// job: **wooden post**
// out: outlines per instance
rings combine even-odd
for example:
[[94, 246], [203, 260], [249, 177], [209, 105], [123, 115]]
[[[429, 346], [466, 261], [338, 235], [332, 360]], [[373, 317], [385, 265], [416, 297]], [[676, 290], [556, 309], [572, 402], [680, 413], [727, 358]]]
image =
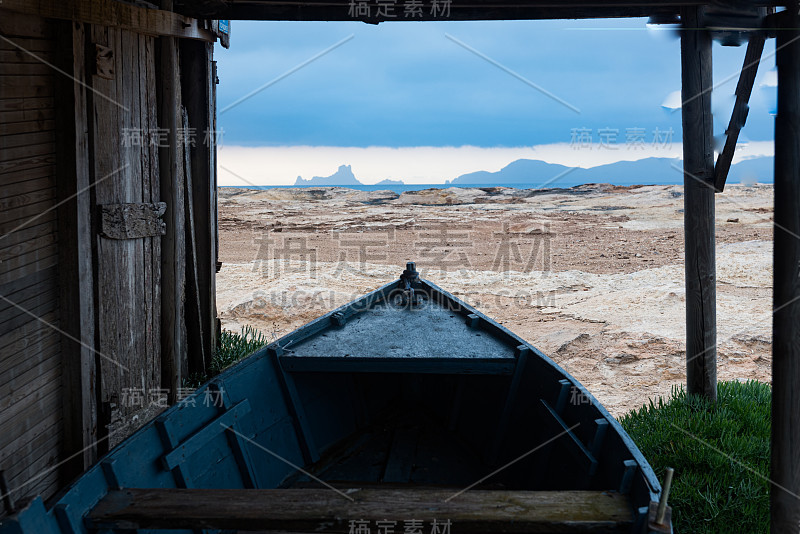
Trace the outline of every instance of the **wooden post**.
[[[178, 53], [176, 38], [163, 36], [160, 40], [159, 111], [159, 126], [167, 130], [168, 145], [160, 150], [159, 156], [161, 201], [166, 202], [167, 210], [164, 216], [166, 223], [166, 234], [162, 239], [162, 304], [162, 388], [168, 389], [170, 402], [175, 402], [181, 382], [186, 357], [184, 315], [185, 293], [185, 273], [186, 269], [183, 168], [183, 158], [179, 130], [182, 126]], [[164, 0], [162, 7], [166, 10], [172, 10], [172, 0]]]
[[772, 394], [771, 533], [797, 533], [800, 529], [800, 503], [796, 497], [800, 492], [800, 355], [800, 238], [800, 119], [800, 2], [789, 2], [777, 34], [778, 106], [775, 124], [774, 247], [773, 335]]
[[96, 356], [92, 349], [95, 345], [95, 321], [94, 300], [92, 206], [91, 176], [89, 158], [89, 118], [86, 93], [85, 50], [86, 46], [84, 25], [76, 22], [60, 22], [58, 31], [60, 63], [63, 70], [73, 77], [58, 76], [57, 107], [57, 188], [59, 201], [64, 203], [58, 207], [59, 235], [60, 329], [69, 336], [63, 336], [61, 343], [63, 359], [63, 457], [73, 457], [61, 467], [62, 479], [66, 481], [76, 477], [97, 460], [97, 452]]
[[190, 130], [195, 134], [194, 142], [185, 146], [188, 152], [186, 173], [187, 241], [187, 260], [189, 267], [190, 306], [187, 306], [187, 341], [190, 372], [205, 372], [215, 345], [216, 321], [215, 288], [216, 260], [216, 184], [214, 167], [216, 150], [214, 127], [214, 75], [212, 67], [213, 45], [184, 39], [180, 44], [182, 101], [187, 112]]
[[684, 29], [681, 35], [682, 113], [684, 169], [684, 214], [685, 248], [687, 392], [716, 400], [716, 331], [715, 295], [715, 240], [714, 157], [712, 139], [713, 128], [711, 110], [712, 64], [711, 38], [707, 31], [699, 29], [700, 7], [686, 7], [680, 12]]

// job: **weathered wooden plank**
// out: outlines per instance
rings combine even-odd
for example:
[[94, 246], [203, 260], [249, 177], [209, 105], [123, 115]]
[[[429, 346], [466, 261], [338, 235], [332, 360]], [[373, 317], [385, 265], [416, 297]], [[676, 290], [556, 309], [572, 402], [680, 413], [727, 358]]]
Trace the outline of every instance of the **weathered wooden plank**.
[[[60, 452], [60, 447], [57, 442], [55, 447], [48, 451], [41, 451], [40, 455], [32, 460], [30, 464], [22, 464], [17, 467], [18, 471], [17, 474], [12, 476], [10, 483], [12, 487], [17, 488], [18, 497], [40, 495], [40, 491], [51, 486], [58, 478], [58, 474], [55, 468], [59, 458]], [[63, 423], [60, 420], [55, 423], [56, 429], [60, 429]]]
[[4, 223], [11, 219], [11, 215], [12, 211], [27, 206], [34, 204], [51, 201], [55, 198], [54, 189], [54, 184], [48, 184], [42, 189], [0, 199], [0, 210], [4, 210], [9, 216], [1, 219]]
[[55, 94], [52, 85], [19, 86], [15, 85], [4, 86], [0, 80], [0, 98], [10, 98], [14, 99], [26, 96], [37, 97], [51, 97]]
[[32, 223], [38, 221], [38, 217], [44, 212], [55, 205], [54, 196], [51, 192], [50, 198], [44, 197], [37, 198], [36, 201], [16, 207], [0, 212], [0, 229], [3, 229], [3, 233], [10, 231], [18, 226], [27, 226], [28, 220]]
[[93, 0], [88, 2], [79, 0], [42, 0], [32, 3], [28, 0], [3, 0], [0, 17], [9, 15], [6, 10], [54, 19], [65, 20], [95, 25], [113, 26], [113, 27], [154, 36], [169, 36], [213, 42], [217, 39], [210, 31], [205, 29], [202, 22], [170, 11], [146, 8], [108, 0]]
[[34, 63], [5, 63], [1, 69], [2, 74], [10, 76], [15, 75], [23, 75], [27, 76], [36, 75], [51, 75], [54, 71], [51, 67], [41, 62], [36, 62]]
[[[0, 50], [14, 51], [18, 50], [27, 51], [38, 55], [38, 52], [52, 53], [54, 48], [52, 41], [41, 38], [24, 38], [7, 35], [0, 39]], [[0, 16], [0, 19], [5, 18]]]
[[[48, 110], [52, 111], [54, 107], [54, 98], [18, 98], [16, 99], [6, 99], [0, 100], [0, 112], [5, 112], [29, 110]], [[0, 119], [5, 116], [0, 115]]]
[[59, 488], [59, 477], [57, 471], [49, 468], [57, 462], [57, 452], [52, 456], [44, 456], [35, 464], [33, 464], [25, 469], [11, 479], [10, 485], [17, 490], [11, 491], [15, 499], [22, 499], [35, 496], [40, 496], [48, 498], [54, 494]]
[[680, 15], [685, 29], [681, 35], [682, 104], [684, 191], [685, 277], [686, 289], [686, 336], [687, 392], [715, 400], [717, 388], [716, 371], [716, 311], [715, 222], [713, 125], [711, 108], [712, 74], [712, 45], [708, 30], [696, 30], [701, 26], [699, 8], [683, 8]]
[[32, 434], [30, 440], [23, 443], [18, 447], [12, 450], [0, 450], [0, 464], [8, 467], [20, 463], [29, 463], [31, 458], [39, 458], [46, 453], [56, 448], [61, 441], [61, 437], [60, 433], [54, 431], [55, 429], [51, 427], [49, 431]]
[[749, 109], [748, 105], [765, 42], [764, 33], [754, 32], [750, 34], [744, 61], [735, 93], [736, 98], [729, 125], [725, 132], [726, 138], [724, 148], [717, 158], [714, 169], [715, 176], [714, 181], [716, 192], [723, 192], [738, 140], [739, 134], [746, 121]]
[[96, 461], [98, 425], [96, 398], [95, 329], [93, 262], [94, 253], [91, 215], [92, 207], [90, 187], [91, 177], [89, 158], [89, 108], [85, 85], [87, 81], [85, 54], [87, 37], [85, 27], [79, 23], [60, 23], [59, 50], [64, 51], [59, 60], [62, 70], [71, 73], [72, 78], [59, 78], [59, 130], [62, 141], [59, 145], [59, 170], [57, 195], [61, 204], [58, 210], [60, 240], [70, 245], [59, 247], [59, 275], [61, 316], [60, 327], [65, 334], [60, 341], [63, 355], [63, 418], [64, 422], [63, 443], [64, 456], [72, 458], [61, 467], [60, 472], [65, 479], [72, 479]]
[[[517, 20], [611, 18], [620, 17], [647, 17], [658, 14], [676, 15], [680, 5], [698, 5], [699, 2], [684, 1], [618, 0], [613, 2], [593, 1], [565, 1], [549, 0], [519, 3], [490, 3], [471, 0], [453, 6], [452, 11], [447, 13], [447, 20]], [[353, 18], [347, 0], [288, 0], [284, 2], [249, 2], [221, 3], [214, 9], [204, 10], [203, 16], [219, 19], [242, 20], [352, 21], [357, 20], [375, 24], [384, 21], [401, 21], [403, 17], [376, 17], [377, 8], [371, 11], [371, 17]], [[426, 9], [416, 21], [431, 21], [442, 20], [442, 15]]]
[[36, 155], [14, 160], [6, 160], [0, 161], [0, 182], [5, 183], [5, 175], [12, 174], [16, 176], [25, 171], [46, 167], [52, 168], [52, 165], [55, 164], [55, 154], [47, 150], [41, 150], [41, 154]]
[[778, 99], [775, 126], [774, 244], [774, 262], [772, 372], [772, 440], [770, 508], [771, 514], [770, 530], [773, 534], [796, 531], [800, 522], [800, 512], [796, 497], [800, 492], [800, 420], [797, 415], [800, 411], [800, 264], [800, 245], [797, 238], [800, 231], [800, 106], [800, 4], [794, 0], [787, 4], [777, 31], [776, 60], [778, 71]]
[[[57, 239], [56, 234], [52, 233], [37, 239], [29, 241], [23, 244], [18, 248], [15, 254], [8, 256], [4, 259], [5, 254], [0, 252], [0, 261], [3, 261], [3, 267], [2, 271], [8, 271], [19, 268], [49, 256], [57, 253]], [[22, 249], [23, 245], [27, 250]]]
[[0, 50], [0, 62], [6, 65], [19, 63], [20, 64], [42, 64], [42, 60], [48, 63], [52, 63], [54, 59], [53, 53], [49, 51], [47, 52], [37, 52], [34, 56], [20, 49], [13, 50]]
[[[19, 279], [33, 272], [50, 268], [58, 263], [58, 259], [57, 255], [52, 255], [54, 256], [45, 257], [38, 259], [33, 262], [21, 267], [4, 272], [0, 272], [0, 284], [6, 284]], [[42, 313], [40, 310], [38, 313]]]
[[42, 39], [49, 39], [53, 37], [54, 31], [53, 22], [36, 15], [26, 15], [18, 13], [5, 13], [3, 17], [0, 17], [0, 34], [9, 37], [24, 37]]
[[25, 457], [16, 451], [28, 444], [42, 439], [42, 436], [50, 436], [54, 434], [61, 416], [57, 413], [50, 413], [39, 421], [35, 421], [35, 424], [24, 430], [21, 429], [13, 434], [14, 439], [4, 446], [0, 448], [0, 461], [11, 463], [19, 462], [21, 458], [24, 462]]
[[[8, 352], [3, 355], [3, 359], [0, 363], [3, 369], [14, 369], [14, 373], [21, 373], [33, 366], [37, 364], [38, 359], [30, 356], [49, 346], [52, 343], [58, 343], [60, 339], [60, 333], [39, 321], [27, 323], [13, 332], [24, 330], [33, 334], [34, 337], [23, 338], [12, 344], [7, 346]], [[57, 319], [56, 314], [48, 314], [47, 318], [43, 318], [51, 324]], [[55, 335], [55, 339], [50, 339]], [[12, 337], [8, 335], [6, 337]]]
[[[153, 298], [153, 271], [162, 267], [153, 263], [153, 243], [161, 240], [160, 236], [143, 240], [142, 244], [143, 290], [144, 305], [143, 310], [146, 327], [144, 340], [145, 364], [151, 383], [161, 384], [160, 341], [155, 335], [154, 321], [160, 316], [155, 310], [160, 307], [160, 300]], [[155, 104], [150, 108], [151, 103], [148, 98], [148, 81], [147, 74], [148, 68], [154, 68], [155, 59], [152, 48], [148, 43], [152, 43], [153, 37], [138, 35], [139, 57], [138, 91], [139, 101], [139, 123], [142, 129], [151, 132], [150, 115], [156, 113]], [[157, 203], [159, 199], [152, 194], [152, 160], [157, 160], [157, 150], [149, 142], [142, 148], [140, 160], [142, 172], [141, 177], [141, 198], [143, 203]]]
[[[12, 131], [6, 128], [7, 124], [9, 127], [12, 123], [25, 122], [29, 122], [37, 125], [44, 124], [48, 121], [52, 120], [54, 116], [54, 112], [52, 107], [46, 108], [36, 108], [4, 111], [0, 111], [0, 121], [2, 121], [2, 131], [10, 133]], [[53, 99], [47, 98], [32, 98], [31, 101], [50, 101]], [[0, 100], [0, 103], [5, 102], [17, 102], [22, 99], [11, 99], [7, 100]]]
[[[161, 283], [163, 266], [161, 252], [163, 238], [150, 240], [152, 255], [150, 263], [152, 275], [152, 320], [151, 324], [152, 332], [152, 359], [149, 368], [152, 373], [157, 373], [159, 382], [163, 384], [162, 324], [162, 288]], [[148, 105], [148, 120], [147, 127], [151, 132], [158, 127], [158, 114], [159, 110], [158, 95], [158, 84], [156, 80], [156, 67], [157, 59], [155, 39], [149, 36], [146, 47], [148, 56], [146, 81]], [[160, 184], [160, 163], [159, 148], [150, 143], [149, 148], [150, 176], [150, 193], [152, 202], [161, 201]]]
[[49, 155], [53, 155], [55, 151], [55, 148], [52, 143], [44, 143], [40, 144], [9, 148], [4, 150], [4, 164], [12, 164], [14, 160], [27, 159], [34, 157]]
[[[5, 334], [30, 321], [35, 320], [43, 313], [57, 308], [57, 290], [56, 288], [39, 293], [23, 301], [17, 302], [5, 310], [0, 317], [0, 333]], [[4, 303], [9, 301], [3, 298]]]
[[0, 336], [0, 346], [6, 347], [8, 352], [4, 351], [0, 359], [0, 366], [4, 365], [2, 362], [13, 354], [16, 354], [23, 350], [37, 339], [46, 333], [50, 328], [46, 326], [45, 322], [52, 324], [58, 321], [57, 310], [45, 314], [41, 316], [41, 321], [32, 321], [4, 335]]
[[18, 133], [11, 135], [0, 135], [0, 150], [24, 146], [42, 144], [48, 143], [55, 144], [55, 132], [41, 129], [28, 133]]
[[[3, 250], [23, 245], [29, 240], [33, 240], [48, 234], [55, 233], [55, 212], [53, 211], [45, 214], [31, 224], [9, 234], [4, 234], [0, 239], [0, 254], [6, 254]], [[25, 248], [20, 249], [25, 251]]]
[[[201, 42], [184, 40], [180, 44], [181, 59], [182, 95], [187, 117], [186, 127], [197, 133], [197, 141], [188, 145], [186, 166], [187, 186], [186, 197], [187, 215], [190, 231], [191, 256], [187, 257], [190, 262], [195, 298], [198, 302], [195, 310], [188, 309], [192, 314], [190, 325], [194, 326], [195, 334], [189, 336], [189, 354], [206, 355], [210, 354], [214, 345], [213, 335], [216, 331], [216, 315], [213, 296], [216, 261], [214, 255], [215, 230], [212, 225], [211, 186], [213, 181], [212, 152], [215, 148], [213, 133], [209, 134], [211, 128], [210, 99], [212, 47]], [[197, 369], [202, 362], [190, 360], [190, 365]]]
[[186, 108], [183, 108], [182, 120], [184, 135], [183, 143], [184, 151], [185, 216], [187, 225], [187, 239], [186, 256], [189, 287], [193, 301], [192, 305], [186, 307], [187, 346], [188, 364], [189, 372], [205, 372], [210, 362], [210, 346], [207, 346], [204, 331], [203, 302], [201, 300], [200, 282], [198, 278], [198, 265], [201, 260], [198, 256], [194, 206], [191, 152], [191, 145], [188, 138], [189, 124]]
[[[32, 450], [32, 456], [20, 462], [17, 462], [17, 470], [21, 473], [28, 472], [27, 478], [18, 479], [18, 485], [32, 483], [32, 479], [38, 476], [43, 476], [45, 471], [51, 471], [44, 466], [41, 466], [42, 458], [48, 457], [54, 460], [48, 463], [52, 465], [56, 463], [60, 455], [60, 440], [51, 449], [47, 450], [41, 448]], [[61, 431], [63, 427], [63, 421], [59, 419], [54, 419], [45, 433], [50, 436], [60, 437]], [[50, 397], [51, 402], [57, 402], [57, 395], [53, 394]], [[12, 480], [17, 478], [12, 476]]]
[[[127, 267], [120, 256], [121, 241], [99, 240], [95, 244], [97, 266], [96, 283], [97, 304], [96, 313], [97, 351], [127, 366], [128, 337], [124, 335], [125, 325], [119, 322], [119, 302], [125, 302], [124, 297], [118, 292], [117, 278], [127, 276]], [[93, 121], [92, 130], [94, 177], [103, 177], [120, 170], [122, 164], [120, 150], [120, 130], [122, 126], [122, 108], [116, 104], [119, 100], [117, 81], [125, 75], [118, 69], [119, 76], [113, 80], [92, 76], [92, 88], [107, 98], [90, 95], [93, 111], [90, 116]], [[117, 401], [124, 384], [119, 368], [109, 361], [99, 360], [97, 386], [99, 390], [99, 402], [106, 403]], [[102, 205], [124, 201], [118, 185], [124, 178], [124, 174], [120, 172], [95, 185], [95, 202]], [[117, 29], [92, 24], [90, 42], [117, 49]], [[98, 437], [102, 437], [106, 432], [112, 414], [98, 405]]]
[[[1, 447], [14, 440], [20, 429], [29, 419], [43, 417], [55, 412], [60, 420], [61, 393], [60, 389], [61, 377], [61, 370], [58, 365], [59, 357], [53, 357], [46, 360], [47, 367], [42, 363], [41, 374], [22, 386], [43, 388], [48, 384], [54, 384], [52, 391], [41, 399], [37, 399], [29, 394], [28, 389], [21, 392], [22, 398], [20, 402], [8, 404], [4, 409], [4, 419], [0, 424], [3, 436], [0, 440]], [[58, 348], [51, 346], [48, 350], [58, 354]], [[16, 392], [10, 393], [16, 396]]]
[[0, 78], [0, 94], [4, 98], [20, 98], [18, 97], [10, 97], [3, 91], [7, 88], [16, 88], [31, 89], [31, 91], [24, 94], [34, 97], [31, 93], [36, 88], [49, 88], [52, 90], [54, 82], [54, 74], [42, 74], [44, 75], [16, 76], [11, 76]]
[[[20, 195], [33, 193], [55, 187], [55, 182], [54, 175], [45, 175], [42, 177], [34, 178], [14, 184], [12, 187], [0, 182], [0, 199], [7, 199], [16, 195]], [[4, 246], [0, 241], [0, 249]]]
[[[3, 263], [3, 267], [0, 271], [3, 274], [18, 270], [24, 270], [26, 266], [35, 264], [43, 259], [48, 258], [58, 253], [58, 248], [55, 239], [55, 235], [51, 233], [51, 236], [42, 239], [45, 240], [51, 238], [55, 241], [49, 244], [38, 243], [39, 248], [33, 249], [12, 257]], [[36, 272], [36, 269], [31, 268], [28, 272]]]
[[35, 296], [57, 288], [57, 273], [55, 268], [51, 268], [43, 271], [37, 271], [23, 278], [12, 283], [1, 286], [0, 314], [14, 307], [14, 303], [21, 303]]
[[159, 83], [159, 124], [168, 130], [168, 146], [161, 148], [159, 155], [160, 185], [160, 200], [167, 203], [167, 234], [161, 239], [161, 282], [162, 386], [174, 392], [180, 387], [186, 354], [185, 323], [185, 269], [186, 263], [185, 240], [184, 175], [182, 150], [179, 144], [178, 131], [180, 126], [181, 90], [176, 38], [166, 37], [161, 40], [160, 72], [156, 78]]
[[30, 134], [38, 132], [47, 132], [55, 130], [55, 122], [52, 120], [46, 120], [42, 121], [33, 121], [13, 123], [6, 123], [0, 124], [0, 136], [16, 136], [19, 134]]
[[7, 298], [17, 292], [33, 286], [40, 286], [49, 282], [56, 278], [55, 273], [55, 269], [51, 268], [46, 270], [36, 270], [32, 271], [22, 278], [16, 279], [12, 282], [0, 285], [0, 296]]
[[0, 391], [3, 395], [0, 399], [0, 407], [4, 412], [4, 417], [12, 418], [15, 412], [13, 408], [16, 404], [21, 406], [42, 397], [41, 393], [48, 389], [59, 390], [61, 386], [60, 382], [61, 370], [59, 366], [61, 362], [59, 346], [60, 340], [57, 331], [52, 331], [53, 333], [42, 339], [32, 346], [30, 352], [24, 360], [6, 371], [3, 381], [0, 385]]
[[359, 489], [347, 491], [348, 498], [327, 489], [235, 490], [172, 489], [125, 489], [111, 492], [89, 513], [88, 522], [93, 528], [228, 528], [250, 530], [254, 529], [297, 532], [349, 532], [349, 520], [373, 523], [391, 518], [416, 518], [428, 524], [447, 520], [460, 532], [585, 532], [589, 531], [626, 532], [632, 527], [633, 512], [625, 497], [612, 492], [566, 491], [523, 492], [472, 490], [453, 498], [453, 490], [377, 489]]

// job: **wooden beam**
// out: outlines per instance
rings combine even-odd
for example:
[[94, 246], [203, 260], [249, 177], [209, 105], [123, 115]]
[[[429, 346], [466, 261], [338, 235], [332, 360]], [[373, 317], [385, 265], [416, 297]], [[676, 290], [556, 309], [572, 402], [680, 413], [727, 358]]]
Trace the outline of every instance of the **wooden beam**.
[[772, 371], [772, 407], [771, 514], [771, 533], [797, 532], [800, 524], [800, 507], [796, 498], [800, 493], [800, 427], [800, 300], [800, 192], [800, 67], [800, 4], [796, 0], [788, 4], [777, 34], [778, 104], [775, 126], [774, 247], [774, 263]]
[[[650, 7], [638, 5], [622, 5], [566, 6], [562, 4], [547, 6], [508, 3], [502, 4], [471, 3], [467, 4], [453, 2], [447, 16], [441, 14], [436, 16], [431, 13], [431, 2], [423, 2], [423, 11], [420, 17], [405, 17], [402, 3], [397, 4], [395, 10], [396, 17], [377, 17], [377, 4], [372, 2], [372, 14], [368, 17], [352, 17], [351, 12], [351, 5], [360, 3], [345, 0], [337, 2], [317, 1], [319, 2], [290, 1], [229, 4], [226, 8], [213, 12], [213, 18], [235, 20], [358, 21], [373, 24], [387, 22], [479, 20], [526, 20], [579, 19], [645, 17], [656, 15], [673, 16], [679, 12], [679, 6], [662, 6]], [[440, 9], [443, 2], [439, 2]]]
[[86, 81], [84, 49], [86, 44], [84, 24], [63, 21], [57, 31], [59, 62], [64, 71], [71, 74], [72, 78], [58, 77], [57, 106], [58, 139], [57, 192], [61, 204], [58, 209], [60, 306], [59, 326], [65, 334], [61, 339], [63, 391], [63, 457], [72, 459], [64, 464], [62, 470], [63, 481], [73, 479], [97, 460], [97, 426], [95, 346], [95, 315], [94, 302], [92, 206], [91, 176], [89, 158], [89, 117], [85, 85]]
[[717, 391], [716, 374], [715, 224], [714, 173], [711, 102], [712, 78], [712, 46], [710, 34], [705, 30], [700, 30], [700, 9], [692, 7], [682, 9], [681, 16], [684, 27], [681, 38], [682, 106], [684, 187], [685, 276], [686, 292], [686, 334], [687, 392], [715, 400]]
[[630, 532], [633, 521], [633, 511], [625, 496], [612, 492], [590, 491], [524, 491], [472, 490], [453, 497], [453, 490], [433, 489], [364, 489], [346, 490], [345, 496], [329, 489], [226, 490], [174, 489], [128, 489], [109, 492], [87, 516], [89, 528], [132, 529], [230, 529], [299, 532], [350, 532], [350, 521], [365, 521], [375, 529], [375, 521], [395, 520], [395, 531], [403, 531], [403, 522], [412, 518], [423, 522], [425, 531], [430, 531], [434, 519], [442, 529], [442, 523], [449, 520], [453, 532], [473, 533], [482, 532], [528, 533], [547, 532]]
[[736, 91], [736, 99], [729, 124], [726, 130], [726, 143], [716, 162], [714, 171], [715, 175], [714, 181], [716, 193], [723, 191], [734, 154], [740, 131], [745, 124], [749, 109], [748, 103], [750, 98], [766, 38], [762, 32], [751, 33], [746, 51], [744, 61]]
[[50, 19], [65, 20], [87, 24], [113, 27], [153, 36], [167, 36], [215, 42], [216, 38], [212, 32], [204, 28], [203, 22], [175, 13], [170, 10], [149, 9], [114, 0], [4, 0], [0, 6], [0, 20], [7, 16], [1, 13], [6, 10]]
[[[188, 245], [186, 257], [186, 263], [190, 292], [192, 299], [191, 303], [185, 308], [187, 333], [187, 365], [189, 373], [206, 373], [210, 365], [210, 344], [206, 345], [206, 338], [204, 334], [204, 320], [203, 307], [201, 299], [201, 283], [198, 276], [198, 265], [203, 262], [198, 252], [195, 224], [195, 211], [193, 195], [191, 149], [191, 138], [189, 132], [189, 120], [185, 106], [182, 110], [183, 151], [184, 159], [184, 199], [186, 228], [185, 241]], [[181, 87], [185, 85], [182, 80]]]
[[[186, 357], [185, 296], [186, 263], [184, 201], [184, 177], [183, 160], [179, 128], [181, 127], [181, 96], [177, 42], [175, 37], [162, 37], [160, 41], [159, 90], [159, 127], [167, 129], [168, 144], [159, 151], [160, 187], [160, 200], [168, 204], [164, 218], [166, 225], [166, 234], [162, 237], [161, 250], [161, 279], [162, 283], [161, 306], [162, 387], [170, 390], [170, 402], [175, 403], [177, 392], [182, 383]], [[171, 8], [171, 0], [163, 2], [166, 9]]]
[[[216, 326], [215, 283], [216, 265], [216, 216], [214, 163], [215, 159], [216, 145], [213, 127], [214, 99], [212, 69], [213, 45], [203, 42], [183, 40], [179, 45], [180, 52], [182, 100], [188, 116], [188, 130], [195, 134], [193, 142], [186, 145], [187, 152], [186, 165], [187, 170], [186, 199], [188, 227], [192, 236], [186, 236], [191, 245], [192, 295], [197, 304], [187, 310], [187, 328], [191, 327], [188, 342], [190, 372], [206, 370], [197, 355], [211, 355], [215, 346]], [[210, 358], [206, 357], [206, 365]]]

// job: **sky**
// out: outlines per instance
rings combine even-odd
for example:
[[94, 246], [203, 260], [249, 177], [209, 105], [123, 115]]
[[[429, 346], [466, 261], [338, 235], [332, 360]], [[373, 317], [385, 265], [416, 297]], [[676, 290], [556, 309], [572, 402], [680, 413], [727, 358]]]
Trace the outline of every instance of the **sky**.
[[[681, 157], [680, 44], [673, 30], [648, 28], [646, 19], [579, 21], [413, 22], [370, 25], [359, 22], [232, 22], [231, 49], [215, 48], [219, 79], [217, 99], [220, 139], [218, 180], [221, 185], [291, 184], [299, 174], [306, 178], [333, 174], [339, 165], [350, 164], [356, 177], [366, 184], [389, 178], [414, 183], [440, 183], [466, 172], [499, 169], [521, 156], [581, 167], [643, 157]], [[750, 114], [740, 139], [748, 144], [738, 157], [770, 154], [774, 125], [775, 89], [774, 40], [768, 40], [750, 103]], [[729, 119], [745, 48], [714, 45], [712, 106], [715, 136], [722, 136]]]

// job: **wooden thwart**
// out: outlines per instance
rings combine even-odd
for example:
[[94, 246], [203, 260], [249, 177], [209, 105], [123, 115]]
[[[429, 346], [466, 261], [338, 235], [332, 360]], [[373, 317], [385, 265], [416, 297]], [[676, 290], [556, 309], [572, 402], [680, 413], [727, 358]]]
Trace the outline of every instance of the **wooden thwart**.
[[228, 490], [214, 489], [130, 489], [111, 491], [89, 514], [86, 521], [89, 528], [130, 529], [252, 529], [295, 532], [350, 532], [350, 520], [375, 522], [389, 519], [401, 525], [404, 520], [417, 519], [427, 523], [451, 521], [451, 529], [460, 532], [502, 532], [511, 533], [560, 532], [630, 532], [633, 519], [633, 510], [625, 497], [615, 492], [585, 491], [468, 491], [446, 502], [453, 494], [452, 490], [416, 489], [360, 489], [343, 491], [351, 500], [329, 489]]

